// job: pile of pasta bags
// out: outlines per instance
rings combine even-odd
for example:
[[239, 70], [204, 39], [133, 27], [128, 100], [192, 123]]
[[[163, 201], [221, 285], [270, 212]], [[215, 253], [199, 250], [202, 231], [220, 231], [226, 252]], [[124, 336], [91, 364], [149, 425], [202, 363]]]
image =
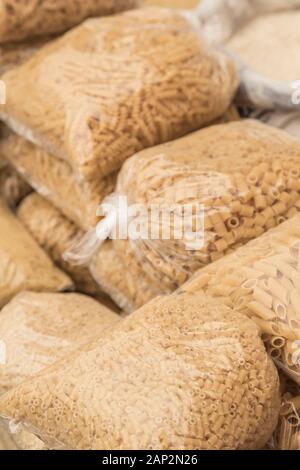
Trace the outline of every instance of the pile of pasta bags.
[[[101, 203], [115, 171], [119, 170], [123, 162], [137, 151], [178, 137], [201, 127], [221, 116], [228, 109], [238, 85], [237, 73], [233, 62], [225, 55], [210, 48], [201, 37], [201, 32], [184, 14], [167, 9], [145, 8], [114, 16], [88, 20], [62, 37], [41, 48], [30, 60], [4, 74], [3, 79], [8, 90], [6, 104], [0, 108], [0, 117], [15, 131], [44, 150], [37, 149], [24, 141], [8, 139], [1, 152], [9, 157], [37, 190], [45, 194], [64, 211], [66, 215], [86, 229], [95, 225], [95, 199]], [[56, 188], [61, 185], [57, 179], [59, 175], [86, 198], [85, 207], [92, 206], [86, 211], [79, 211], [80, 215], [71, 213], [70, 207], [76, 210], [67, 190], [64, 194], [57, 194]]]
[[[166, 206], [192, 204], [204, 207], [204, 245], [198, 248], [187, 249], [188, 240], [171, 238], [165, 241], [161, 235], [153, 240], [152, 236], [126, 240], [114, 239], [105, 243], [93, 258], [90, 265], [91, 271], [97, 281], [119, 306], [129, 312], [139, 307], [157, 295], [172, 292], [181, 285], [198, 269], [216, 260], [296, 214], [300, 207], [300, 186], [299, 182], [300, 152], [299, 142], [284, 132], [251, 120], [245, 120], [206, 128], [179, 140], [141, 152], [127, 161], [120, 172], [116, 189], [116, 195], [126, 196], [128, 206], [139, 203], [149, 209], [156, 204]], [[137, 221], [141, 226], [149, 223], [149, 218], [136, 215]], [[83, 261], [85, 248], [84, 242], [82, 249]], [[126, 279], [122, 274], [126, 268]], [[159, 224], [166, 223], [161, 218]]]

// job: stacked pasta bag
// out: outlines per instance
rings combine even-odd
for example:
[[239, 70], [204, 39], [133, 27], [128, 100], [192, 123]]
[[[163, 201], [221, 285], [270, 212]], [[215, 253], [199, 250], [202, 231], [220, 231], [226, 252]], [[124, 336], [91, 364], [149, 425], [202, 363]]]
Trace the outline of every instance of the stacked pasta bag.
[[[140, 306], [158, 294], [170, 293], [180, 286], [198, 269], [220, 258], [299, 212], [300, 189], [299, 182], [300, 158], [300, 142], [281, 131], [251, 120], [245, 120], [210, 127], [176, 141], [141, 152], [127, 161], [119, 175], [116, 190], [116, 195], [125, 196], [129, 207], [134, 204], [142, 204], [149, 213], [153, 206], [183, 206], [187, 204], [203, 207], [204, 223], [202, 230], [204, 237], [199, 249], [188, 247], [189, 240], [185, 238], [177, 239], [172, 235], [167, 241], [161, 235], [154, 239], [149, 236], [125, 240], [115, 239], [109, 241], [100, 248], [90, 263], [92, 274], [121, 307], [128, 311]], [[154, 228], [150, 218], [137, 214], [136, 218], [139, 225]], [[127, 269], [126, 281], [119, 274], [120, 266]], [[165, 228], [163, 219], [159, 221], [159, 235]], [[200, 213], [196, 212], [190, 225], [196, 224]], [[89, 256], [90, 241], [88, 237], [86, 251]], [[85, 248], [84, 242], [81, 249], [83, 261]], [[145, 288], [137, 286], [136, 278]], [[170, 220], [165, 223], [171, 225], [175, 222]], [[114, 263], [107, 263], [112, 258]]]

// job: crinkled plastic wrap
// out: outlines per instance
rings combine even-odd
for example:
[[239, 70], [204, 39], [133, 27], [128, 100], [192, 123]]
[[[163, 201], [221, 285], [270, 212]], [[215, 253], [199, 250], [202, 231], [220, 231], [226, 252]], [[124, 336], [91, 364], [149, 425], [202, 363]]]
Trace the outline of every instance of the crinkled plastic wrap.
[[[198, 249], [187, 249], [187, 238], [175, 239], [150, 238], [131, 239], [123, 240], [114, 239], [108, 247], [104, 245], [91, 263], [92, 273], [110, 295], [115, 291], [114, 300], [124, 305], [124, 295], [129, 308], [133, 306], [137, 308], [159, 293], [170, 293], [184, 283], [198, 269], [216, 260], [281, 223], [300, 210], [300, 142], [284, 132], [251, 120], [245, 120], [204, 129], [179, 140], [141, 152], [126, 162], [118, 176], [117, 195], [126, 196], [128, 206], [141, 203], [148, 209], [156, 205], [166, 206], [191, 204], [204, 207], [204, 246]], [[108, 268], [103, 260], [112, 249], [117, 253], [111, 258], [121, 260]], [[128, 280], [133, 279], [131, 291], [124, 285], [120, 265], [126, 267]], [[149, 220], [136, 217], [140, 224], [148, 224]], [[146, 291], [142, 288], [137, 295], [141, 282], [146, 284]], [[83, 256], [86, 248], [83, 242], [82, 249]], [[165, 228], [160, 220], [161, 231]]]
[[113, 14], [120, 11], [135, 7], [139, 5], [139, 0], [38, 0], [1, 0], [0, 5], [0, 43], [23, 40], [33, 37], [63, 32], [89, 17]]
[[[50, 294], [26, 292], [18, 295], [0, 312], [0, 338], [5, 347], [5, 363], [1, 365], [0, 388], [0, 395], [8, 391], [25, 380], [36, 374], [47, 366], [52, 364], [91, 340], [96, 335], [101, 335], [106, 329], [111, 327], [119, 321], [120, 317], [91, 298], [77, 294]], [[45, 446], [42, 442], [26, 430], [16, 428], [11, 437], [17, 446], [24, 450], [36, 450]]]
[[91, 295], [95, 297], [103, 303], [114, 309], [116, 308], [107, 296], [100, 290], [99, 286], [92, 277], [87, 267], [75, 266], [64, 260], [63, 256], [66, 250], [77, 240], [83, 236], [83, 232], [67, 219], [50, 203], [36, 193], [33, 193], [24, 200], [19, 207], [17, 213], [18, 217], [34, 238], [56, 264], [71, 277], [74, 282], [77, 291]]
[[7, 90], [7, 101], [0, 111], [1, 118], [19, 134], [36, 143], [54, 155], [68, 162], [79, 177], [91, 180], [99, 179], [119, 169], [124, 161], [138, 151], [173, 139], [200, 128], [222, 115], [230, 104], [238, 85], [238, 76], [232, 60], [222, 53], [210, 48], [201, 37], [201, 32], [187, 16], [175, 10], [152, 8], [144, 8], [107, 18], [90, 19], [61, 38], [46, 46], [25, 64], [3, 75]]
[[53, 265], [52, 261], [48, 257], [14, 215], [10, 211], [6, 205], [0, 199], [0, 308], [9, 301], [14, 295], [23, 290], [28, 289], [36, 291], [44, 291], [49, 292], [69, 290], [73, 287], [72, 283], [69, 277]]
[[97, 211], [99, 205], [105, 197], [114, 190], [116, 179], [116, 173], [95, 182], [88, 182], [78, 181], [70, 165], [66, 162], [56, 158], [44, 151], [40, 148], [13, 134], [8, 134], [0, 143], [0, 155], [6, 158], [31, 185], [35, 190], [50, 201], [64, 213], [68, 218], [76, 223], [80, 227], [87, 230], [95, 226], [98, 220]]
[[208, 297], [187, 294], [156, 299], [108, 331], [101, 341], [90, 343], [73, 356], [45, 370], [34, 378], [13, 389], [0, 399], [0, 415], [5, 419], [26, 427], [42, 438], [52, 448], [58, 446], [70, 449], [133, 450], [259, 449], [270, 439], [277, 422], [280, 405], [279, 380], [274, 366], [266, 353], [255, 324], [245, 317]]
[[185, 291], [194, 292], [203, 291], [208, 294], [217, 297], [229, 306], [245, 314], [255, 321], [260, 328], [266, 342], [268, 351], [279, 367], [295, 381], [300, 384], [300, 254], [300, 214], [288, 221], [226, 257], [199, 271], [191, 281], [181, 288]]

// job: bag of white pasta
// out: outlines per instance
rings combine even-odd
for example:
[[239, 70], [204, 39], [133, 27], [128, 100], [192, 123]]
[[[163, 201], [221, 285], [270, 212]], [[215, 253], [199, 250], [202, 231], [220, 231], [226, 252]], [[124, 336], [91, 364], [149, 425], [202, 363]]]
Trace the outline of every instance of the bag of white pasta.
[[[300, 209], [300, 143], [286, 133], [254, 121], [245, 120], [206, 128], [179, 140], [141, 152], [127, 161], [119, 174], [116, 195], [106, 200], [109, 215], [68, 256], [76, 262], [90, 262], [90, 268], [95, 278], [117, 303], [127, 304], [126, 311], [136, 308], [156, 295], [173, 292], [198, 270], [281, 223]], [[142, 211], [124, 221], [124, 212], [130, 215], [131, 209], [138, 207]], [[123, 281], [120, 266], [126, 267], [127, 279]], [[106, 235], [112, 239], [97, 250]], [[118, 261], [112, 265], [105, 262], [110, 258]], [[145, 287], [137, 294], [141, 281]], [[125, 226], [125, 233], [118, 229], [120, 225]], [[138, 229], [138, 233], [131, 232], [131, 227]]]
[[68, 163], [80, 179], [99, 180], [119, 169], [125, 160], [138, 151], [176, 138], [204, 126], [224, 114], [232, 101], [238, 85], [238, 75], [232, 60], [222, 53], [210, 47], [201, 37], [201, 30], [183, 14], [174, 10], [155, 8], [144, 8], [105, 18], [91, 19], [43, 48], [23, 65], [6, 73], [3, 77], [7, 90], [6, 104], [0, 108], [0, 117], [16, 132], [22, 135]]
[[255, 321], [260, 328], [270, 354], [280, 368], [293, 380], [300, 384], [300, 238], [300, 216], [299, 213], [283, 224], [222, 259], [199, 271], [181, 290], [192, 292], [203, 291], [210, 295], [220, 298], [224, 303], [245, 314]]

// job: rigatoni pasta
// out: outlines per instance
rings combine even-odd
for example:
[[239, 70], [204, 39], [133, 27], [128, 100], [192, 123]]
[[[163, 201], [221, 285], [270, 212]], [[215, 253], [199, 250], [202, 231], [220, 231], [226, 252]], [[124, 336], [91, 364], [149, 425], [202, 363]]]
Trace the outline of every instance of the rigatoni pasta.
[[205, 125], [222, 115], [230, 105], [238, 85], [238, 77], [233, 61], [225, 55], [210, 48], [201, 37], [201, 33], [186, 16], [174, 10], [155, 8], [145, 8], [106, 18], [90, 19], [61, 38], [44, 47], [31, 59], [21, 66], [8, 72], [3, 76], [7, 89], [7, 101], [0, 111], [1, 118], [18, 133], [35, 142], [54, 155], [68, 162], [79, 177], [90, 180], [99, 179], [119, 169], [125, 160], [139, 150], [179, 137]]
[[268, 351], [273, 358], [290, 377], [300, 384], [300, 299], [299, 295], [300, 283], [300, 215], [296, 215], [283, 224], [215, 263], [199, 271], [182, 289], [186, 291], [203, 291], [222, 300], [227, 305], [247, 315], [255, 321], [264, 335]]
[[8, 421], [13, 419], [42, 437], [50, 448], [62, 448], [82, 450], [185, 450], [258, 449], [264, 446], [269, 439], [277, 423], [280, 405], [279, 380], [274, 366], [265, 351], [256, 326], [252, 321], [210, 298], [197, 295], [186, 294], [170, 297], [158, 298], [130, 316], [110, 330], [98, 340], [87, 345], [71, 357], [43, 371], [37, 376], [13, 389], [0, 399], [0, 415]]

